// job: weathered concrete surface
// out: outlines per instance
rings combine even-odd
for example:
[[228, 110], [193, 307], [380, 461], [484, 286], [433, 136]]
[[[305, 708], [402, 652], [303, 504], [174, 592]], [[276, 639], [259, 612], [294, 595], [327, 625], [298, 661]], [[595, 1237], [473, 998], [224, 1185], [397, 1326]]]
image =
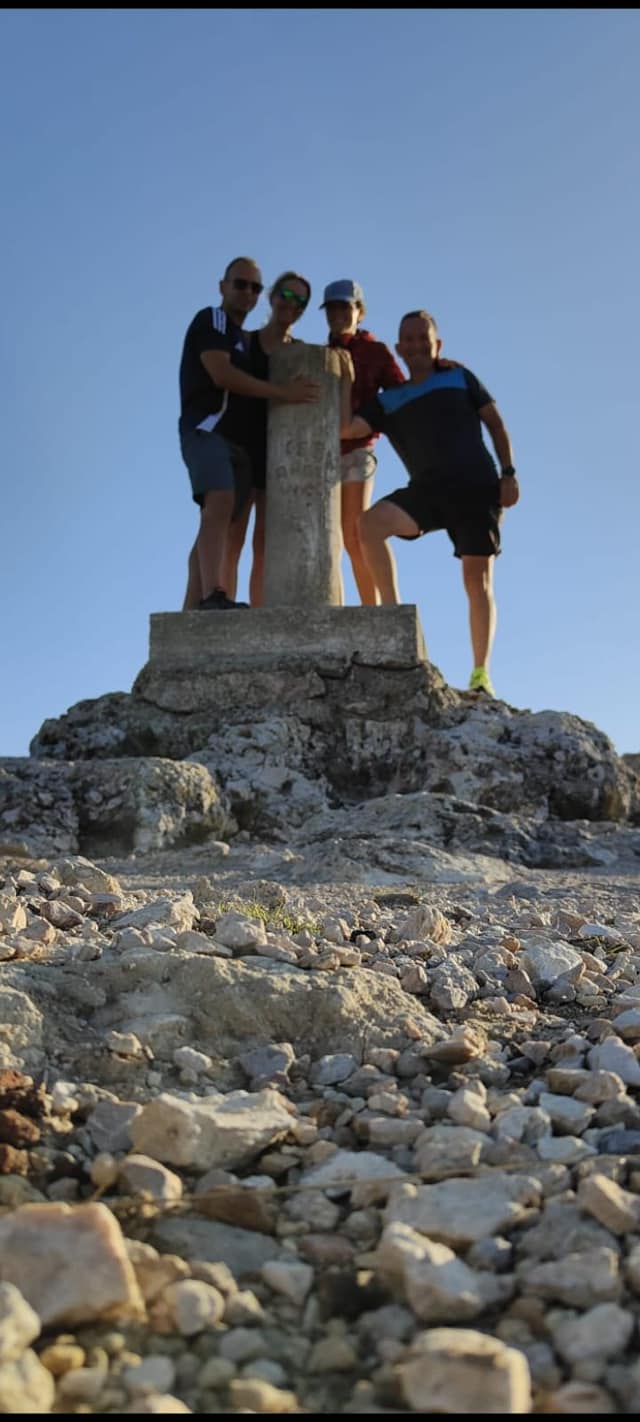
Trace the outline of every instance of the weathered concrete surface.
[[269, 496], [266, 509], [265, 565], [265, 606], [314, 607], [341, 604], [340, 562], [342, 549], [341, 528], [339, 411], [341, 367], [337, 352], [326, 347], [297, 342], [274, 351], [270, 359], [271, 379], [285, 383], [300, 374], [318, 383], [320, 392], [316, 404], [298, 405], [270, 403], [268, 422]]
[[299, 607], [275, 607], [241, 610], [225, 615], [196, 612], [152, 614], [150, 620], [150, 641], [149, 664], [154, 668], [162, 667], [162, 679], [168, 686], [176, 673], [181, 681], [185, 666], [209, 667], [214, 672], [221, 657], [226, 667], [244, 668], [250, 674], [258, 666], [267, 667], [271, 662], [282, 668], [288, 659], [313, 658], [325, 665], [336, 659], [341, 665], [354, 661], [371, 666], [414, 667], [426, 661], [426, 651], [416, 605], [403, 605], [396, 607], [308, 607], [301, 616]]
[[75, 704], [63, 716], [46, 720], [30, 744], [31, 755], [37, 759], [64, 760], [104, 759], [119, 756], [167, 756], [177, 760], [205, 746], [212, 734], [250, 721], [255, 724], [273, 716], [294, 715], [311, 728], [317, 742], [319, 733], [330, 732], [333, 744], [338, 717], [347, 716], [358, 722], [403, 721], [406, 741], [412, 738], [411, 726], [417, 717], [432, 727], [451, 723], [464, 714], [460, 698], [446, 683], [436, 667], [426, 662], [410, 668], [367, 666], [359, 662], [325, 662], [307, 657], [292, 659], [281, 668], [273, 660], [269, 666], [238, 667], [231, 658], [197, 665], [168, 683], [165, 666], [148, 663], [137, 677], [131, 694], [119, 691]]

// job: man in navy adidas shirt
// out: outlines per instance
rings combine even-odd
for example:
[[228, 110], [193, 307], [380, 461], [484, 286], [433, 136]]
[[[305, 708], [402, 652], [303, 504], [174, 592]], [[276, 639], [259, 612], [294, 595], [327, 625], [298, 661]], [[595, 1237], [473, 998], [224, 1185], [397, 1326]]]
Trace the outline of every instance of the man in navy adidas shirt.
[[[405, 384], [383, 392], [360, 409], [358, 415], [342, 422], [341, 438], [361, 438], [373, 432], [385, 433], [408, 471], [409, 485], [386, 496], [361, 515], [360, 535], [381, 604], [398, 604], [399, 598], [395, 560], [386, 540], [392, 535], [411, 540], [431, 530], [446, 529], [461, 562], [465, 589], [469, 600], [470, 626], [474, 665], [468, 689], [495, 695], [488, 671], [496, 617], [493, 590], [493, 565], [500, 548], [500, 522], [503, 509], [518, 502], [519, 492], [509, 434], [491, 395], [473, 373], [461, 365], [439, 368], [438, 357], [441, 346], [435, 319], [424, 311], [414, 311], [402, 317], [396, 351], [409, 369], [410, 378]], [[482, 425], [488, 429], [501, 470], [500, 476], [482, 437]]]
[[189, 557], [188, 585], [183, 609], [228, 610], [244, 605], [230, 599], [221, 583], [227, 533], [234, 513], [253, 482], [246, 452], [215, 431], [225, 412], [230, 395], [279, 400], [288, 403], [310, 403], [318, 397], [318, 386], [302, 376], [281, 385], [249, 374], [249, 335], [241, 329], [247, 316], [255, 307], [263, 287], [260, 270], [253, 260], [242, 256], [229, 262], [219, 286], [222, 301], [219, 307], [206, 307], [197, 313], [186, 332], [180, 367], [181, 412], [179, 426], [181, 452], [190, 476], [193, 498], [201, 508], [200, 528]]

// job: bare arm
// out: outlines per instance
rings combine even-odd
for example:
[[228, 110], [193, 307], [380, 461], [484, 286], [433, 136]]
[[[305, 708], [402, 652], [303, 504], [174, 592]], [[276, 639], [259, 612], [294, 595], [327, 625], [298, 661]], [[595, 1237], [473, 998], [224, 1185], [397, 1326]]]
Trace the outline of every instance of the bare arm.
[[513, 451], [510, 437], [496, 404], [492, 402], [481, 407], [478, 413], [483, 423], [489, 431], [496, 455], [502, 470], [513, 470], [510, 474], [501, 476], [500, 495], [500, 500], [503, 507], [509, 507], [518, 502], [519, 494], [518, 482], [513, 467]]
[[346, 424], [341, 424], [340, 435], [342, 439], [358, 439], [368, 437], [372, 432], [372, 426], [364, 419], [360, 416], [352, 416]]
[[340, 364], [340, 377], [341, 381], [340, 388], [340, 430], [351, 421], [352, 414], [352, 388], [355, 377], [355, 373], [352, 358], [349, 352], [343, 348], [335, 348]]
[[353, 416], [352, 411], [352, 386], [355, 379], [355, 372], [351, 356], [346, 350], [339, 350], [342, 367], [340, 402], [340, 439], [357, 439], [365, 437], [372, 433], [372, 427], [360, 416]]
[[238, 395], [266, 399], [274, 399], [289, 403], [310, 403], [318, 398], [318, 385], [305, 377], [297, 376], [288, 383], [279, 384], [254, 377], [232, 364], [229, 353], [219, 350], [209, 350], [201, 353], [200, 359], [208, 375], [217, 386]]

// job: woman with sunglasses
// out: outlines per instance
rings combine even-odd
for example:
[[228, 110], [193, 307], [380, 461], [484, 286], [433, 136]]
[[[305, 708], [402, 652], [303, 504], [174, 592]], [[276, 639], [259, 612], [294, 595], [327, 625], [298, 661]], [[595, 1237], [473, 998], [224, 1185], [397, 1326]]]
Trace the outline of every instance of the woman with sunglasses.
[[[329, 345], [350, 354], [354, 372], [352, 402], [354, 415], [381, 390], [386, 390], [405, 383], [405, 378], [390, 349], [360, 325], [366, 311], [363, 289], [358, 282], [342, 278], [326, 285], [322, 304], [329, 328]], [[377, 435], [372, 432], [368, 437], [341, 440], [341, 481], [343, 542], [351, 561], [354, 578], [362, 604], [376, 605], [375, 585], [363, 552], [359, 531], [360, 516], [370, 504], [377, 461], [373, 446]]]
[[[237, 396], [231, 398], [222, 423], [222, 433], [247, 453], [251, 466], [253, 482], [243, 507], [236, 515], [228, 530], [224, 568], [224, 584], [229, 598], [235, 598], [239, 560], [245, 539], [251, 508], [255, 505], [255, 519], [253, 537], [253, 560], [249, 584], [250, 606], [261, 606], [263, 602], [264, 580], [265, 506], [268, 404], [265, 400]], [[311, 296], [311, 286], [307, 279], [294, 271], [287, 270], [275, 281], [269, 293], [271, 312], [267, 325], [249, 334], [249, 368], [253, 377], [265, 382], [269, 381], [269, 355], [280, 345], [292, 342], [291, 328], [304, 312]]]

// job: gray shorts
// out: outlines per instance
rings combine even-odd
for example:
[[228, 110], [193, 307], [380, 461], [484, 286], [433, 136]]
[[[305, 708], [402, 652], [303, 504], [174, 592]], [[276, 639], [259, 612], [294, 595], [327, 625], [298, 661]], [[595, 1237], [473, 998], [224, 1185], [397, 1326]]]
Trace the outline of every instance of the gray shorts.
[[223, 437], [214, 430], [209, 432], [201, 429], [185, 429], [180, 431], [180, 444], [182, 456], [190, 477], [193, 500], [202, 506], [206, 493], [216, 491], [236, 491], [236, 512], [242, 507], [252, 483], [251, 465], [246, 451]]
[[340, 464], [341, 484], [364, 482], [375, 475], [377, 464], [377, 457], [371, 448], [360, 447], [341, 455]]

